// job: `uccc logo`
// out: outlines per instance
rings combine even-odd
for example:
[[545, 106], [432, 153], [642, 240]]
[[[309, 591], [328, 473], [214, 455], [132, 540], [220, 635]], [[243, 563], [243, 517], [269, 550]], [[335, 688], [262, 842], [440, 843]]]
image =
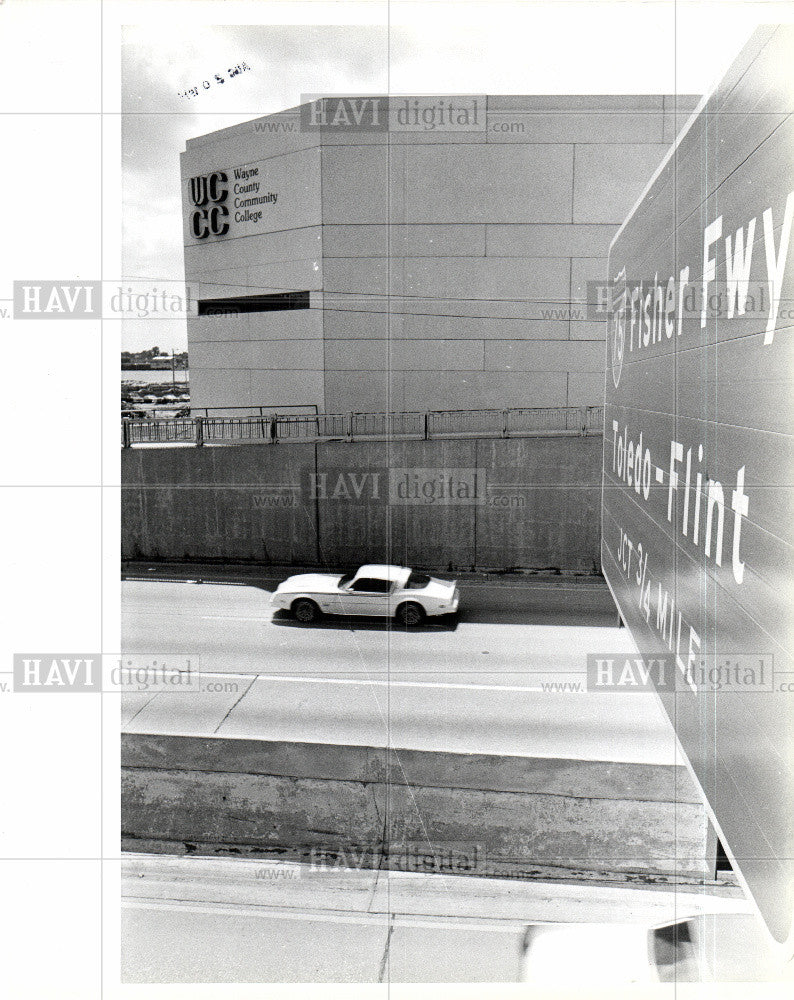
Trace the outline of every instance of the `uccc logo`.
[[197, 239], [205, 239], [208, 235], [223, 236], [229, 231], [229, 224], [227, 220], [229, 213], [227, 207], [223, 204], [228, 194], [226, 173], [218, 171], [208, 175], [194, 177], [189, 180], [189, 191], [190, 199], [195, 209], [191, 214], [190, 227], [192, 235]]

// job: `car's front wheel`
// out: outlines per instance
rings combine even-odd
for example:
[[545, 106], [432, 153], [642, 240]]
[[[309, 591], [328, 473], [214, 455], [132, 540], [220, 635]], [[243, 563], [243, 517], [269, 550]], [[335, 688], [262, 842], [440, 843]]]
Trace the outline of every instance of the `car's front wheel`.
[[400, 605], [396, 611], [396, 619], [402, 625], [410, 627], [420, 625], [425, 617], [425, 612], [422, 606], [414, 602], [407, 602]]
[[313, 601], [307, 598], [296, 600], [290, 608], [295, 619], [303, 623], [310, 623], [316, 621], [320, 616], [320, 610], [317, 604]]

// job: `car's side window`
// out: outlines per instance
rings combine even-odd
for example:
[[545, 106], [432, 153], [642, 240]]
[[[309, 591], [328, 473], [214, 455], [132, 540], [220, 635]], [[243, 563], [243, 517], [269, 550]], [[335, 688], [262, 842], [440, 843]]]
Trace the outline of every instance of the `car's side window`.
[[355, 580], [350, 589], [355, 592], [362, 592], [387, 594], [391, 589], [391, 585], [390, 581], [376, 578], [360, 578]]

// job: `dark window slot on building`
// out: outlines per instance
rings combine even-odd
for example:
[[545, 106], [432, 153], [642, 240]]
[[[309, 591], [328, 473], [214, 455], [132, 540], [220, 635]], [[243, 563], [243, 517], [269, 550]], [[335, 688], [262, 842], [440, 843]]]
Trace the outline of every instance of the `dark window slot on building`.
[[296, 309], [308, 309], [310, 305], [310, 291], [293, 292], [230, 297], [198, 300], [198, 316], [218, 316]]

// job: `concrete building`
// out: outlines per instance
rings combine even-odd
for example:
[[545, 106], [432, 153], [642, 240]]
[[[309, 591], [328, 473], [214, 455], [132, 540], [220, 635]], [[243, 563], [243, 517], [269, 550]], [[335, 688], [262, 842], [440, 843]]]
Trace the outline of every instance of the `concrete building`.
[[470, 96], [437, 98], [326, 98], [188, 141], [182, 160], [186, 280], [198, 288], [199, 316], [188, 320], [191, 390], [193, 407], [314, 405], [326, 412], [586, 405], [603, 402], [604, 324], [585, 315], [586, 282], [605, 277], [608, 245], [697, 101], [696, 97], [636, 96]]

